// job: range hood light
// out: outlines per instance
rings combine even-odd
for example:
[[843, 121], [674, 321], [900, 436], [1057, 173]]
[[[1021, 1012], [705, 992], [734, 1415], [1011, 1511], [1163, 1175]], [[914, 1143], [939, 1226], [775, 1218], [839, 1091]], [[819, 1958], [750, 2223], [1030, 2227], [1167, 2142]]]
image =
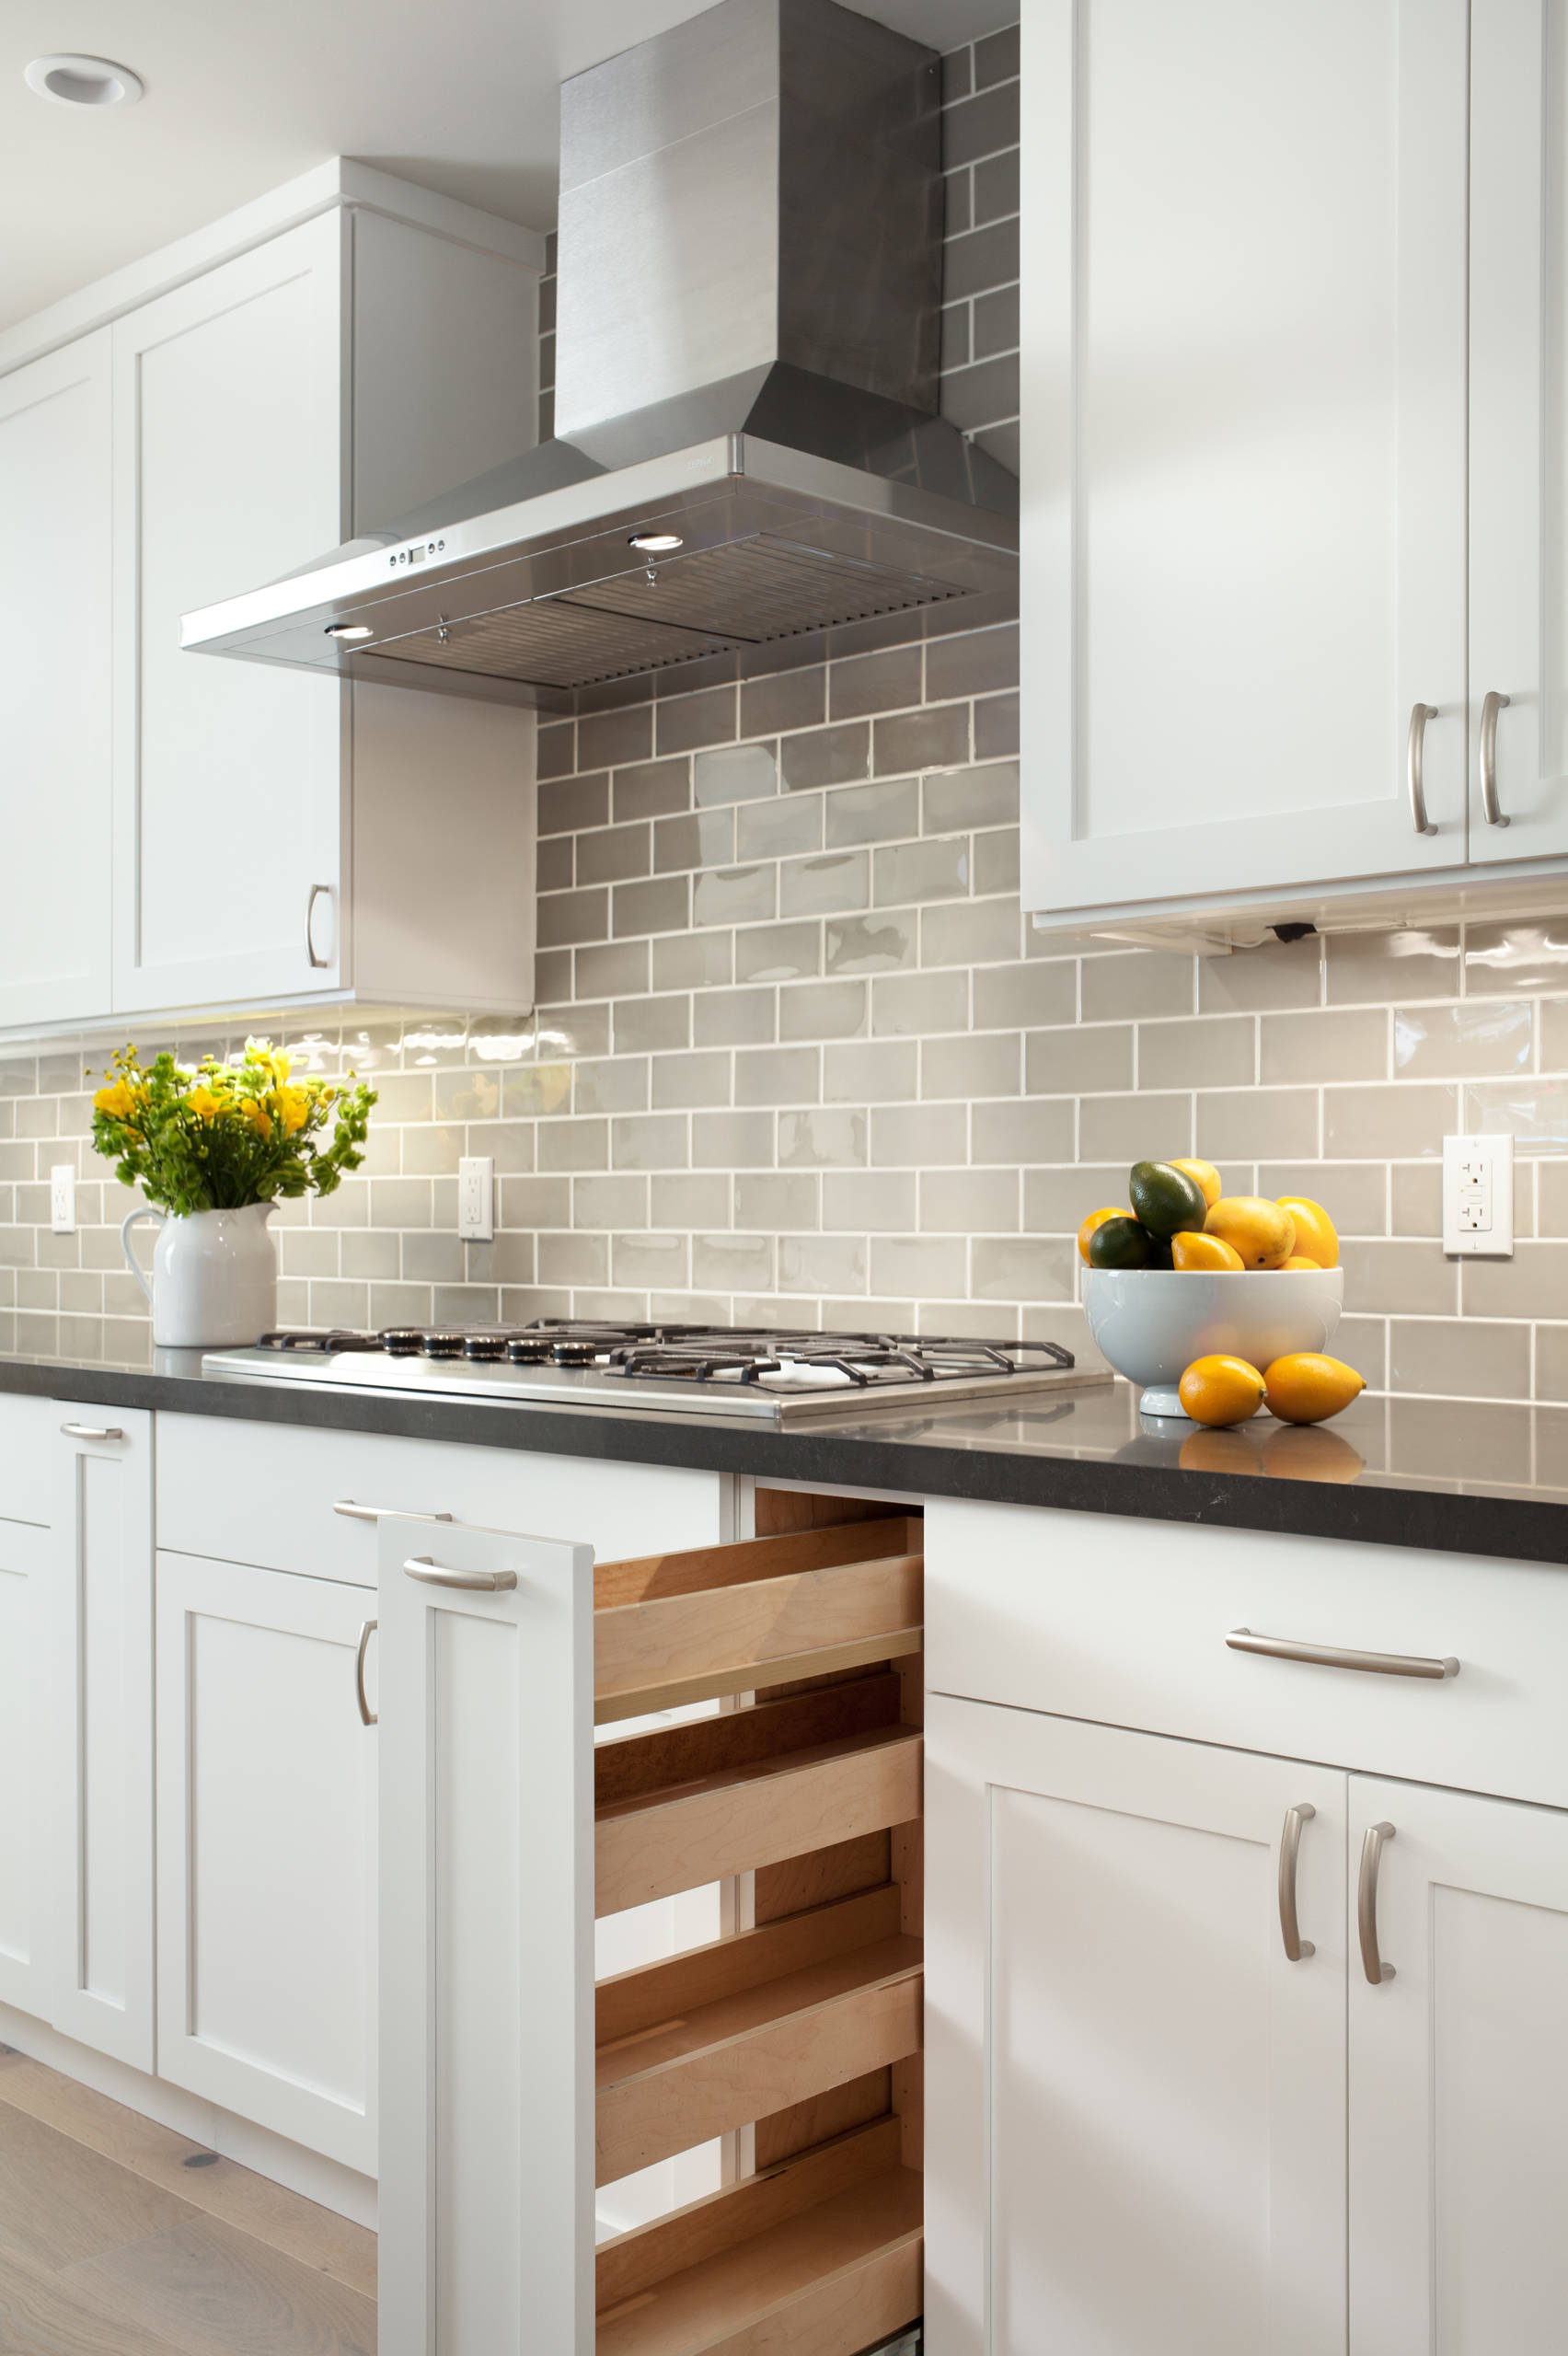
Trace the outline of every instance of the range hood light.
[[636, 534], [630, 537], [628, 545], [642, 553], [650, 555], [668, 553], [686, 545], [682, 536], [667, 532]]
[[336, 640], [357, 641], [368, 639], [375, 635], [371, 626], [342, 622], [328, 626], [324, 634]]

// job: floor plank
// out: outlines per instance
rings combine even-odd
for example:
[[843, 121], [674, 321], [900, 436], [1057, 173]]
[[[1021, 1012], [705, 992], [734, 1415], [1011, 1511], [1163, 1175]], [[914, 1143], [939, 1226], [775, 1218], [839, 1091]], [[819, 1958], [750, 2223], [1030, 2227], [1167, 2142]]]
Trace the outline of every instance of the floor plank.
[[206, 2148], [37, 2062], [19, 2055], [0, 2057], [0, 2104], [22, 2110], [201, 2211], [247, 2232], [270, 2246], [373, 2299], [376, 2291], [376, 2236], [367, 2229], [225, 2157], [191, 2170], [184, 2163]]
[[0, 2252], [50, 2272], [140, 2240], [196, 2216], [194, 2206], [133, 2174], [21, 2110], [0, 2103]]
[[62, 2278], [0, 2254], [0, 2356], [177, 2356], [169, 2343], [128, 2320], [105, 2312], [100, 2302], [84, 2297]]
[[376, 2314], [375, 2303], [216, 2219], [202, 2216], [71, 2268], [61, 2280], [107, 2315], [124, 2319], [181, 2356], [375, 2356]]

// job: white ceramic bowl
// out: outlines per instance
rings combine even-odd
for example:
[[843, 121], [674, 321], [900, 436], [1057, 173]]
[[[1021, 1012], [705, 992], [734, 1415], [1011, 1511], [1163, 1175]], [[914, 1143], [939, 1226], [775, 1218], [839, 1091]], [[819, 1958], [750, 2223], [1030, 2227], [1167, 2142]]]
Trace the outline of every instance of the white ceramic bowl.
[[1143, 1389], [1142, 1412], [1175, 1417], [1182, 1414], [1177, 1386], [1187, 1366], [1199, 1357], [1216, 1353], [1239, 1357], [1262, 1370], [1278, 1357], [1294, 1352], [1325, 1350], [1336, 1329], [1343, 1306], [1343, 1270], [1193, 1271], [1086, 1269], [1083, 1300], [1090, 1337], [1115, 1370]]

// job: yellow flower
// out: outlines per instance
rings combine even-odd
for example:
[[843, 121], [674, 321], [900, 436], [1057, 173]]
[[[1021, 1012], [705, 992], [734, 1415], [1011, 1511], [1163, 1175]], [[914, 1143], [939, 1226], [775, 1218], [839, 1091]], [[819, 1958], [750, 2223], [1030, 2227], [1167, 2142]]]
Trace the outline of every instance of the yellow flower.
[[269, 1114], [254, 1097], [247, 1097], [241, 1101], [241, 1112], [258, 1134], [265, 1139], [271, 1137], [271, 1124]]
[[190, 1091], [186, 1100], [189, 1108], [205, 1122], [210, 1122], [218, 1116], [223, 1109], [217, 1097], [205, 1085], [198, 1085]]
[[136, 1098], [124, 1080], [121, 1079], [97, 1091], [93, 1100], [95, 1110], [118, 1120], [129, 1120], [135, 1108]]
[[309, 1114], [309, 1100], [307, 1091], [302, 1087], [282, 1088], [279, 1099], [279, 1110], [286, 1136], [294, 1136], [305, 1126]]

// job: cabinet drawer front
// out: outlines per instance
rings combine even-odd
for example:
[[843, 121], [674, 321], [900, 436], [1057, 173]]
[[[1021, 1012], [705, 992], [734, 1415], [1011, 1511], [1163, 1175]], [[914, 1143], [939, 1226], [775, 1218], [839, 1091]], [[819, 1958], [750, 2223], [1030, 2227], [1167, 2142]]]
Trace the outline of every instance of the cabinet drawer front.
[[[937, 1691], [1069, 1716], [1568, 1807], [1568, 1720], [1562, 1712], [1560, 1665], [1568, 1646], [1568, 1576], [1555, 1568], [1346, 1542], [936, 1500], [927, 1514], [927, 1681]], [[1242, 1630], [1313, 1647], [1459, 1663], [1458, 1676], [1419, 1676], [1262, 1656], [1228, 1647], [1227, 1634]]]
[[[0, 1396], [0, 1519], [48, 1526], [52, 1519], [51, 1490], [54, 1455], [52, 1440], [61, 1423], [71, 1418], [74, 1410], [57, 1401], [7, 1393]], [[116, 1421], [114, 1412], [105, 1410], [100, 1420], [106, 1425]]]
[[710, 1546], [721, 1534], [720, 1476], [663, 1467], [599, 1462], [590, 1469], [571, 1459], [395, 1438], [169, 1415], [160, 1417], [157, 1460], [157, 1528], [159, 1547], [374, 1588], [376, 1569], [375, 1521], [336, 1511], [340, 1506], [388, 1509], [590, 1542], [602, 1556], [645, 1549], [651, 1535], [670, 1547]]

